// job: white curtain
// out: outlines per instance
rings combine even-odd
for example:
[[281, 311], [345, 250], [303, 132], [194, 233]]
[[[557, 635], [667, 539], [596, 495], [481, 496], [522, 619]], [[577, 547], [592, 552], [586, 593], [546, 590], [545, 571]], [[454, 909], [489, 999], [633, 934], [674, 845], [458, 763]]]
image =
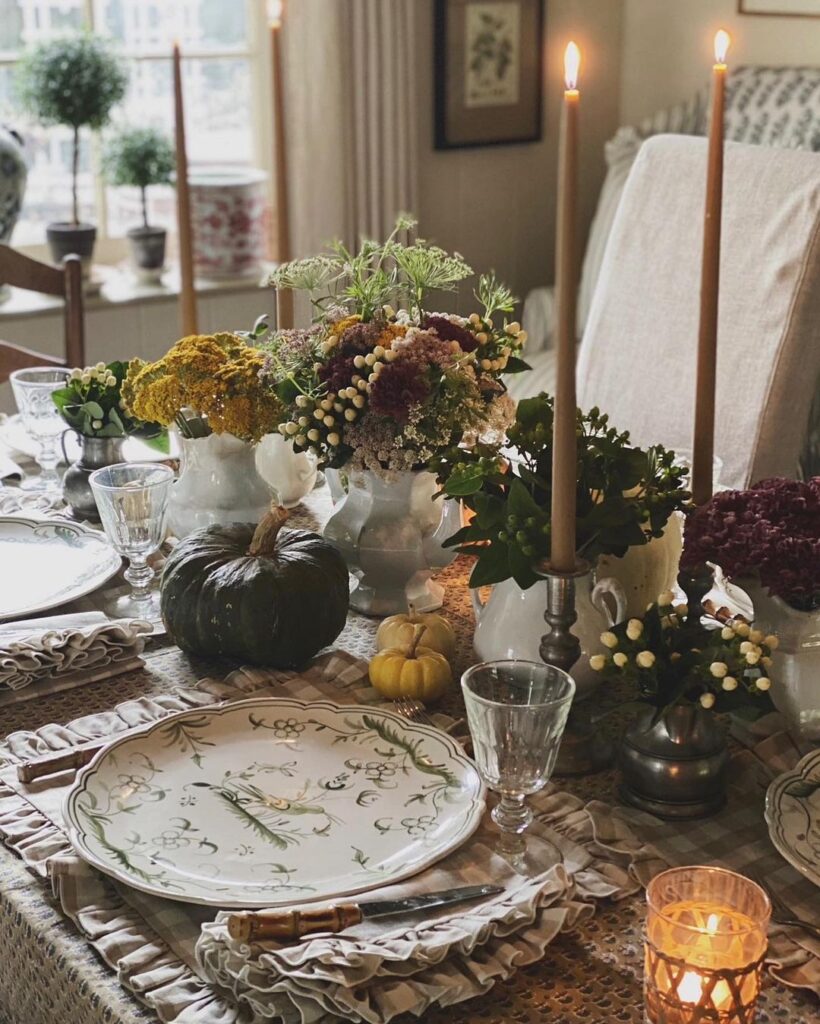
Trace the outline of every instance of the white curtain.
[[415, 210], [417, 201], [415, 50], [413, 5], [418, 0], [290, 0], [285, 28], [285, 64], [291, 228], [294, 256], [308, 255], [336, 236], [353, 246], [362, 235], [379, 238], [387, 235], [398, 212]]

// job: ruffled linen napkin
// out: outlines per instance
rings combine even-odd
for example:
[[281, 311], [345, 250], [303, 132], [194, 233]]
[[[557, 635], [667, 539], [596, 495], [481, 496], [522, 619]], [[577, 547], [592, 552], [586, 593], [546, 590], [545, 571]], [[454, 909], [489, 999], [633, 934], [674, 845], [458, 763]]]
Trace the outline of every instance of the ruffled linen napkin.
[[152, 624], [141, 620], [109, 620], [101, 613], [92, 612], [38, 619], [0, 625], [0, 699], [11, 692], [15, 695], [37, 683], [58, 683], [60, 688], [81, 684], [120, 674], [140, 666], [145, 634], [153, 632]]
[[338, 934], [324, 934], [282, 947], [272, 943], [245, 945], [231, 940], [226, 931], [227, 912], [203, 925], [196, 952], [202, 974], [248, 1009], [252, 1020], [279, 1020], [309, 1024], [339, 1020], [384, 1024], [405, 1012], [420, 1016], [434, 1005], [446, 1006], [479, 996], [521, 967], [540, 959], [555, 936], [594, 913], [594, 902], [603, 898], [620, 898], [640, 888], [627, 871], [628, 857], [621, 865], [596, 844], [589, 819], [579, 802], [566, 794], [550, 791], [535, 798], [537, 817], [530, 829], [525, 856], [509, 860], [496, 850], [498, 834], [487, 818], [471, 839], [447, 858], [406, 882], [366, 892], [360, 900], [394, 899], [466, 885], [490, 883], [504, 886], [504, 892], [491, 898], [398, 918], [372, 919]]

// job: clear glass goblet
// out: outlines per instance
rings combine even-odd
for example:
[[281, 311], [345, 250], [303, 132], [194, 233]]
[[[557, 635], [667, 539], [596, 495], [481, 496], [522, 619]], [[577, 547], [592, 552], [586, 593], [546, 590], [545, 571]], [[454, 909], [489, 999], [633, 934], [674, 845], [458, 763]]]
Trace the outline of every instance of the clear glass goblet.
[[65, 386], [68, 378], [68, 370], [51, 367], [40, 367], [13, 371], [10, 376], [10, 382], [23, 425], [28, 434], [37, 442], [39, 449], [36, 459], [41, 469], [41, 474], [25, 477], [20, 485], [22, 489], [46, 494], [51, 498], [61, 496], [61, 483], [56, 468], [59, 460], [58, 439], [67, 427], [54, 404], [52, 396], [55, 391]]
[[154, 463], [120, 463], [94, 471], [89, 478], [105, 533], [115, 550], [130, 561], [123, 576], [131, 586], [131, 594], [118, 597], [104, 606], [105, 612], [114, 618], [140, 618], [156, 621], [159, 617], [159, 593], [154, 585], [155, 571], [147, 562], [148, 556], [158, 549], [164, 538], [167, 505], [174, 474], [169, 467]]
[[501, 796], [492, 813], [492, 818], [501, 830], [500, 848], [505, 852], [522, 853], [525, 846], [522, 835], [533, 819], [533, 813], [525, 798], [539, 791], [547, 785], [552, 773], [575, 689], [574, 681], [566, 672], [548, 664], [516, 660], [480, 663], [464, 672], [461, 683], [477, 767], [487, 786]]

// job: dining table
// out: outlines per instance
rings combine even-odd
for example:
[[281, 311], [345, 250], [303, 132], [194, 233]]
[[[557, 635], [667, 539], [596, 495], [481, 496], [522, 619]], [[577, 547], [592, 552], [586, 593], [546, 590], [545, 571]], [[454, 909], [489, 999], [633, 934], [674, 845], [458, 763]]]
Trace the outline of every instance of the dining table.
[[[639, 884], [631, 893], [617, 900], [598, 900], [594, 913], [556, 936], [540, 959], [493, 986], [483, 997], [424, 1012], [426, 1024], [590, 1024], [609, 1022], [638, 1024], [644, 1020], [643, 995], [645, 896]], [[93, 950], [61, 910], [60, 903], [48, 883], [31, 872], [15, 850], [0, 843], [0, 1024], [155, 1024], [159, 1019]], [[144, 666], [114, 678], [0, 707], [0, 738], [19, 730], [36, 730], [55, 722], [60, 725], [107, 710], [125, 701], [171, 694], [205, 677], [222, 678], [238, 667], [234, 663], [208, 660], [183, 653], [165, 634], [149, 638], [143, 656]], [[474, 619], [469, 587], [471, 559], [460, 555], [436, 577], [445, 585], [444, 613], [456, 631], [455, 678], [476, 660], [472, 647]], [[756, 1020], [762, 1023], [814, 1024], [820, 1017], [820, 999], [804, 988], [783, 984], [766, 976]], [[551, 785], [585, 802], [618, 806], [618, 772], [613, 766], [594, 774], [555, 778]], [[378, 620], [351, 611], [334, 648], [366, 661], [375, 653]], [[320, 531], [332, 508], [327, 486], [318, 486], [292, 513], [291, 524]], [[457, 685], [444, 701], [443, 710], [457, 719], [465, 714]], [[624, 713], [616, 709], [604, 726], [616, 733], [624, 726]]]

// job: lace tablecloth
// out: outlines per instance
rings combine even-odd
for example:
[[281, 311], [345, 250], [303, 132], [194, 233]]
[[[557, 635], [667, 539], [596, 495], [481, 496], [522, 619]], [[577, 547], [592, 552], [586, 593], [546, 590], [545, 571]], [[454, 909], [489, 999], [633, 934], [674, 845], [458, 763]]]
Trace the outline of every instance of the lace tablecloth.
[[[108, 968], [93, 954], [71, 925], [57, 910], [45, 886], [33, 878], [13, 853], [0, 845], [0, 1024], [156, 1024], [158, 1018], [124, 991]], [[645, 915], [642, 896], [604, 907], [592, 918], [548, 947], [545, 958], [526, 968], [479, 1000], [425, 1014], [425, 1024], [593, 1024], [642, 1022], [642, 932]], [[218, 675], [234, 667], [187, 657], [176, 649], [157, 644], [145, 654], [154, 672], [129, 675], [0, 710], [0, 733], [36, 728], [50, 722], [65, 722], [129, 699], [191, 685], [204, 675]], [[457, 672], [470, 662], [473, 619], [467, 587], [469, 564], [459, 559], [439, 577], [448, 586], [445, 610], [458, 635]], [[761, 1024], [813, 1024], [820, 1016], [818, 1001], [809, 995], [766, 981], [757, 1021]], [[353, 614], [337, 645], [360, 657], [370, 657], [378, 622]], [[615, 801], [615, 773], [607, 772], [585, 778], [561, 781], [564, 788], [586, 800]], [[323, 494], [315, 494], [295, 522], [307, 526], [314, 517], [322, 518], [326, 508]], [[457, 696], [449, 709], [457, 711]]]

